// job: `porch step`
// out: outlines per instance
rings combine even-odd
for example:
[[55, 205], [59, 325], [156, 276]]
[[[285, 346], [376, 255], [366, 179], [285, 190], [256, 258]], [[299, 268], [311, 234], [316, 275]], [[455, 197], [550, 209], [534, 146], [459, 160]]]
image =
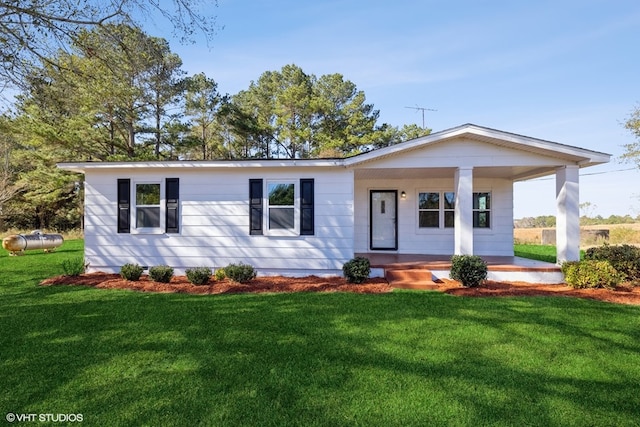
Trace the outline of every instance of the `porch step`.
[[392, 287], [404, 289], [432, 289], [437, 287], [437, 283], [433, 281], [433, 277], [431, 271], [423, 268], [412, 268], [408, 269], [385, 269], [385, 278]]

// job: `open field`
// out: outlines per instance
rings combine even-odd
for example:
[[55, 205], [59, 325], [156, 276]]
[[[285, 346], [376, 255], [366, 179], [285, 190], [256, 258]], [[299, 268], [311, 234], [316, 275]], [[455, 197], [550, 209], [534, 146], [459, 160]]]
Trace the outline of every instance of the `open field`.
[[[609, 244], [629, 244], [640, 245], [640, 223], [634, 224], [619, 224], [583, 226], [581, 229], [588, 230], [593, 230], [602, 229], [609, 230], [610, 235]], [[541, 244], [541, 237], [543, 228], [514, 228], [514, 241], [519, 244], [529, 243], [536, 244]], [[581, 247], [585, 248], [590, 246], [599, 245], [605, 242], [601, 239], [596, 239], [590, 236], [584, 236], [581, 240]]]
[[61, 260], [82, 255], [82, 241], [67, 241], [57, 253], [46, 255], [33, 251], [21, 257], [9, 257], [0, 249], [0, 347], [3, 353], [0, 362], [0, 412], [21, 414], [36, 413], [83, 414], [83, 425], [222, 425], [442, 425], [453, 426], [510, 425], [553, 426], [568, 425], [633, 426], [640, 418], [640, 307], [569, 298], [467, 298], [426, 291], [396, 291], [385, 294], [312, 293], [217, 295], [159, 294], [65, 286], [38, 287], [38, 281], [61, 273]]

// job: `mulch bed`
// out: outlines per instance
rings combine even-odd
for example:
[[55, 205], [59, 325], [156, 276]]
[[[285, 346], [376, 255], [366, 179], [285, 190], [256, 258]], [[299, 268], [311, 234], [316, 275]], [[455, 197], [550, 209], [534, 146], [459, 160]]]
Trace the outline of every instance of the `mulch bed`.
[[[275, 292], [328, 292], [385, 293], [394, 290], [384, 278], [373, 278], [360, 285], [348, 283], [343, 277], [326, 277], [310, 276], [298, 278], [290, 278], [278, 276], [261, 276], [245, 284], [236, 283], [229, 280], [218, 281], [212, 280], [210, 284], [197, 286], [189, 283], [185, 276], [174, 276], [169, 284], [152, 282], [146, 275], [138, 281], [123, 280], [118, 274], [96, 272], [73, 277], [69, 276], [59, 276], [44, 280], [40, 285], [81, 285], [107, 289], [127, 289], [146, 292], [204, 294], [256, 293]], [[640, 288], [629, 285], [620, 286], [614, 290], [600, 289], [574, 289], [562, 284], [537, 284], [521, 282], [498, 282], [488, 281], [478, 288], [464, 288], [457, 282], [450, 280], [444, 280], [437, 286], [432, 289], [453, 295], [477, 297], [516, 296], [561, 296], [585, 298], [623, 304], [640, 305]]]
[[74, 277], [68, 276], [57, 276], [43, 281], [40, 285], [83, 285], [107, 289], [127, 289], [148, 292], [201, 294], [259, 293], [274, 292], [342, 292], [365, 293], [387, 293], [393, 290], [386, 280], [381, 278], [368, 280], [362, 284], [350, 284], [342, 277], [326, 277], [310, 276], [298, 278], [289, 278], [278, 276], [262, 276], [243, 284], [227, 280], [217, 281], [212, 279], [208, 285], [192, 285], [185, 276], [174, 276], [169, 283], [157, 283], [143, 275], [139, 281], [129, 281], [121, 278], [119, 274], [113, 274], [97, 272]]

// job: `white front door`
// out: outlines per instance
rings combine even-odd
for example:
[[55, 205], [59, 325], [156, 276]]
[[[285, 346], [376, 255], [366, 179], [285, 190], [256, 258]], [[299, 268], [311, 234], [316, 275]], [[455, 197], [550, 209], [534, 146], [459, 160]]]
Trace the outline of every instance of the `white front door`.
[[372, 190], [370, 193], [370, 249], [376, 249], [397, 250], [397, 190]]

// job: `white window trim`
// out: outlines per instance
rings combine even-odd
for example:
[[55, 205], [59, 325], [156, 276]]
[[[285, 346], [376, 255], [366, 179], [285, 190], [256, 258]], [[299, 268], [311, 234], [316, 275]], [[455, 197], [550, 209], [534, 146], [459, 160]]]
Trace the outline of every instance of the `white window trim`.
[[[444, 198], [444, 194], [449, 192], [454, 193], [453, 189], [432, 189], [418, 188], [415, 193], [415, 225], [417, 234], [452, 234], [455, 227], [445, 227], [445, 217]], [[438, 219], [439, 223], [439, 227], [420, 227], [420, 210], [419, 206], [420, 198], [420, 193], [439, 193]], [[435, 211], [435, 209], [431, 210], [424, 210], [427, 211]]]
[[[130, 221], [131, 225], [130, 234], [163, 234], [165, 229], [166, 221], [166, 211], [165, 188], [165, 184], [164, 180], [141, 180], [137, 181], [131, 180], [131, 214]], [[137, 221], [137, 194], [136, 189], [138, 184], [160, 184], [160, 216], [159, 227], [136, 227]]]
[[[269, 236], [300, 236], [300, 196], [299, 179], [293, 178], [270, 179], [264, 179], [263, 198], [263, 225], [264, 235]], [[269, 228], [269, 215], [270, 211], [269, 200], [269, 184], [294, 184], [294, 203], [293, 207], [294, 211], [294, 229], [275, 229], [273, 230]]]

